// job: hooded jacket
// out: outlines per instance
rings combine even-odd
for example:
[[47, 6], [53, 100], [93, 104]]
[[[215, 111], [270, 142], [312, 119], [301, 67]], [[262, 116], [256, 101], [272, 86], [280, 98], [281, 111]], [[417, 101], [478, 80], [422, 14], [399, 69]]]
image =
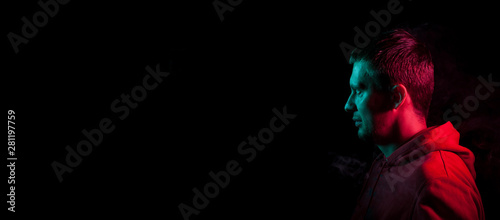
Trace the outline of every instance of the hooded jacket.
[[459, 145], [459, 134], [449, 121], [443, 125], [428, 128], [416, 135], [410, 140], [398, 148], [387, 158], [382, 154], [375, 159], [365, 181], [352, 219], [484, 219], [484, 211], [480, 195], [475, 183], [474, 156], [470, 150]]

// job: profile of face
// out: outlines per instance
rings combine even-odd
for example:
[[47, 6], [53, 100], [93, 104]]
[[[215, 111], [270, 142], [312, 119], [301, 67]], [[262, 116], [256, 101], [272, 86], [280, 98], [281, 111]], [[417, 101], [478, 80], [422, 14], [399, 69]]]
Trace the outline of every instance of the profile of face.
[[345, 111], [353, 113], [353, 120], [358, 130], [358, 137], [363, 140], [372, 141], [384, 136], [387, 134], [387, 130], [391, 121], [390, 113], [391, 97], [388, 93], [377, 89], [376, 82], [371, 73], [372, 70], [370, 64], [365, 61], [359, 61], [354, 63], [352, 72], [349, 83], [351, 89], [351, 93], [344, 107]]

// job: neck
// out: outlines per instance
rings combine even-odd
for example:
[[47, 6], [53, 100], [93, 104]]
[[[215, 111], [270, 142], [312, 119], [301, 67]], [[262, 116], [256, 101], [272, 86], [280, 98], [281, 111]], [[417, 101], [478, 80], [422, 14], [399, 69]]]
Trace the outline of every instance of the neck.
[[403, 120], [396, 122], [391, 132], [392, 136], [390, 139], [380, 144], [376, 144], [378, 148], [382, 151], [386, 158], [390, 156], [394, 151], [402, 145], [407, 142], [411, 139], [417, 134], [423, 130], [427, 128], [425, 121], [419, 120]]

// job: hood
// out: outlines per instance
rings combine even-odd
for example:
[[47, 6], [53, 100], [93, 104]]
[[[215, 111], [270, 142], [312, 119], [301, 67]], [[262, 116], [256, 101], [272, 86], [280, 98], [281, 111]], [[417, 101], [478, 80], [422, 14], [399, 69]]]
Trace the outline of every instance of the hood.
[[395, 166], [408, 163], [419, 159], [429, 153], [435, 151], [447, 151], [452, 152], [459, 156], [463, 160], [475, 180], [476, 176], [474, 165], [474, 156], [470, 150], [459, 145], [459, 139], [460, 135], [450, 122], [446, 122], [445, 124], [428, 128], [418, 134], [393, 152], [387, 159], [387, 166]]

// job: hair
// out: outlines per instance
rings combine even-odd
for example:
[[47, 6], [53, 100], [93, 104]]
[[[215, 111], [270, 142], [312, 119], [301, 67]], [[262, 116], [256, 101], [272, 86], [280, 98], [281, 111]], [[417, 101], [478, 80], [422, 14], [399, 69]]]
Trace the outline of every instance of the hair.
[[430, 52], [424, 44], [420, 42], [405, 30], [401, 29], [397, 29], [383, 33], [377, 38], [370, 42], [368, 46], [362, 50], [356, 49], [351, 53], [350, 63], [364, 61], [370, 64], [373, 70], [372, 77], [376, 79], [375, 85], [380, 89], [390, 89], [392, 85], [401, 84], [407, 88], [407, 92], [413, 102], [415, 113], [427, 119], [427, 117], [434, 88], [434, 67]]

